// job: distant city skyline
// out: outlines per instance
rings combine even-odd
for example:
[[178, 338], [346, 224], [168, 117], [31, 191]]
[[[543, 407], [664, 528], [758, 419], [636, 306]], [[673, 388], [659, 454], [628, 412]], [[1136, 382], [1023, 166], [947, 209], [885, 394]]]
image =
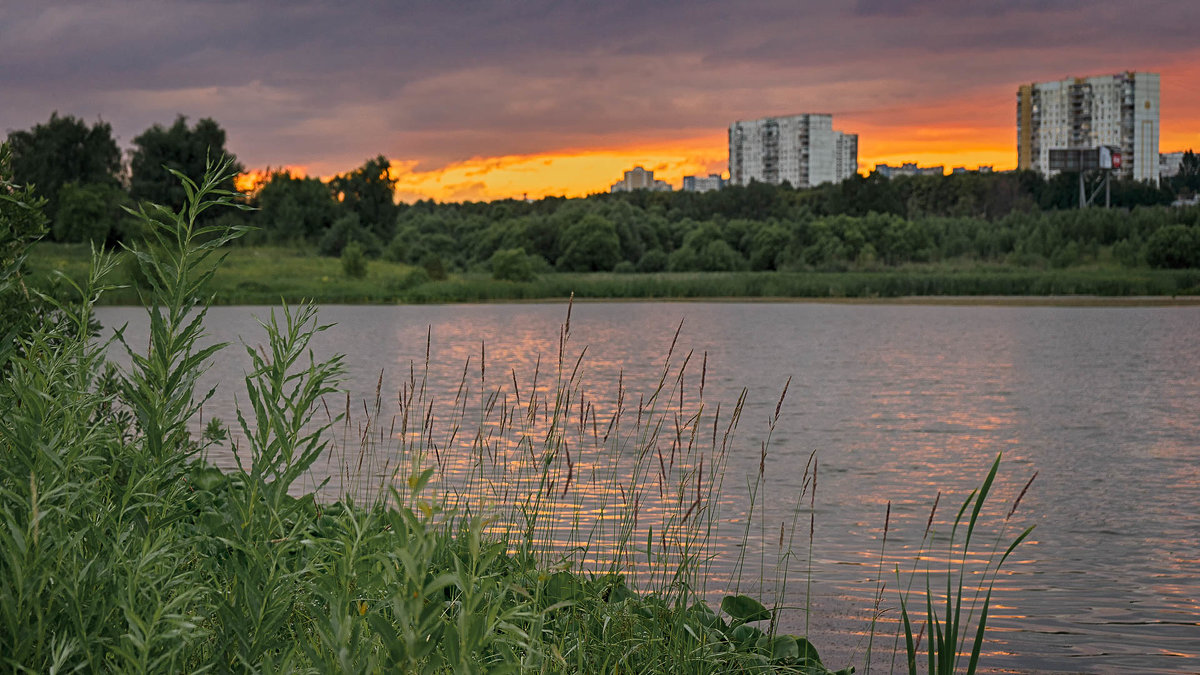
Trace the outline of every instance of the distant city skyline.
[[733, 121], [816, 111], [833, 113], [839, 128], [857, 133], [860, 172], [879, 164], [1015, 167], [1018, 159], [1013, 95], [1020, 84], [1131, 70], [1161, 73], [1161, 152], [1200, 146], [1200, 45], [1194, 38], [1200, 5], [1182, 0], [1141, 2], [1054, 0], [1003, 3], [942, 0], [860, 0], [854, 3], [794, 2], [671, 2], [418, 4], [183, 0], [16, 2], [0, 4], [0, 40], [7, 58], [0, 74], [0, 134], [45, 122], [52, 112], [111, 123], [122, 147], [153, 123], [171, 124], [177, 114], [215, 119], [228, 133], [228, 146], [249, 169], [288, 167], [318, 177], [349, 171], [381, 153], [392, 161], [401, 199], [483, 200], [507, 197], [578, 196], [607, 190], [616, 176], [638, 164], [677, 187], [686, 175], [727, 173], [727, 128]]

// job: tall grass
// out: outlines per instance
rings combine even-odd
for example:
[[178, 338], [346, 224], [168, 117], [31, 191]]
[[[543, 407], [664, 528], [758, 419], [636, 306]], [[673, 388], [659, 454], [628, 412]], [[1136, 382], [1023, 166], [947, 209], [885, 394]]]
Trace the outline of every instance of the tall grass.
[[[1030, 526], [1012, 539], [1001, 554], [998, 549], [1004, 537], [1004, 528], [998, 534], [979, 577], [983, 581], [967, 583], [971, 541], [980, 523], [980, 515], [999, 468], [1001, 457], [997, 456], [979, 489], [972, 491], [956, 514], [950, 534], [946, 558], [945, 591], [938, 597], [933, 591], [930, 580], [933, 576], [928, 567], [922, 572], [926, 582], [924, 592], [925, 608], [923, 625], [915, 638], [909, 607], [912, 580], [917, 577], [916, 569], [910, 577], [910, 584], [899, 595], [909, 675], [916, 675], [919, 659], [924, 656], [929, 674], [946, 675], [957, 672], [965, 656], [967, 675], [975, 673], [978, 667], [995, 583], [1001, 567], [1019, 544], [1027, 538], [1034, 528]], [[1004, 521], [1005, 527], [1035, 477], [1035, 473], [1015, 500]], [[922, 550], [929, 534], [937, 504], [936, 500], [922, 540]], [[956, 538], [965, 524], [965, 531], [961, 545], [957, 545]], [[920, 645], [921, 635], [926, 635], [924, 650]], [[916, 555], [918, 560], [924, 559], [923, 550]], [[971, 635], [972, 620], [976, 624]], [[969, 518], [963, 521], [969, 510]]]
[[[636, 394], [619, 385], [616, 402], [594, 399], [585, 387], [586, 349], [572, 348], [569, 310], [555, 354], [529, 376], [490, 372], [483, 344], [477, 365], [468, 364], [453, 401], [439, 400], [428, 385], [429, 357], [397, 394], [395, 417], [385, 412], [383, 391], [362, 413], [329, 405], [341, 376], [341, 360], [315, 361], [308, 345], [321, 326], [313, 306], [284, 307], [262, 320], [262, 348], [248, 348], [247, 398], [232, 434], [213, 423], [197, 438], [192, 427], [213, 391], [196, 391], [199, 375], [224, 346], [204, 346], [204, 319], [224, 245], [242, 232], [197, 225], [197, 216], [211, 208], [235, 205], [235, 196], [217, 188], [229, 177], [229, 162], [216, 162], [199, 183], [179, 175], [189, 200], [177, 213], [157, 206], [138, 213], [154, 235], [153, 246], [131, 252], [151, 328], [148, 345], [128, 344], [119, 326], [113, 342], [97, 342], [90, 312], [122, 279], [115, 256], [97, 252], [84, 282], [71, 281], [78, 303], [46, 298], [55, 309], [0, 354], [6, 374], [0, 393], [0, 662], [15, 671], [226, 672], [828, 672], [806, 638], [777, 634], [778, 598], [771, 609], [745, 594], [727, 595], [714, 610], [704, 600], [713, 562], [704, 548], [720, 513], [725, 461], [735, 441], [742, 402], [725, 410], [704, 400], [705, 359], [668, 350], [656, 389]], [[317, 462], [341, 460], [338, 484], [304, 485]], [[233, 452], [237, 469], [221, 472], [202, 459], [215, 451]], [[107, 361], [108, 350], [127, 349], [131, 366], [118, 372]]]
[[[275, 304], [281, 299], [295, 304], [307, 300], [323, 303], [425, 303], [562, 299], [573, 293], [579, 298], [649, 299], [676, 298], [890, 298], [912, 296], [1015, 296], [1092, 295], [1104, 297], [1200, 295], [1200, 270], [1163, 270], [1115, 267], [1047, 269], [981, 264], [964, 266], [951, 263], [915, 265], [871, 271], [811, 272], [738, 272], [627, 274], [605, 273], [546, 273], [528, 282], [499, 281], [484, 273], [460, 273], [441, 281], [431, 281], [423, 269], [381, 260], [372, 261], [363, 279], [346, 276], [338, 259], [321, 257], [302, 250], [279, 247], [233, 247], [205, 289], [221, 304]], [[88, 268], [91, 250], [84, 245], [40, 244], [30, 255], [31, 276], [45, 280], [58, 269], [82, 283]], [[136, 262], [120, 254], [116, 276], [130, 287], [111, 289], [100, 298], [102, 304], [138, 304]]]

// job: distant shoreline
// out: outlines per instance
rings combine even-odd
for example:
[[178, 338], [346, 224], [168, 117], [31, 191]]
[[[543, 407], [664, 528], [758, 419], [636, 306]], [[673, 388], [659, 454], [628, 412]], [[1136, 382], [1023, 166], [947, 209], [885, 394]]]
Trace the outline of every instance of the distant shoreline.
[[[572, 300], [578, 304], [633, 303], [690, 303], [806, 304], [926, 306], [991, 307], [1126, 307], [1130, 308], [1151, 307], [1187, 307], [1200, 306], [1200, 296], [1141, 296], [1119, 297], [1089, 296], [912, 296], [889, 298], [731, 297], [639, 298], [614, 298], [578, 297]], [[410, 302], [375, 302], [315, 301], [315, 305], [338, 306], [405, 306], [566, 304], [569, 298], [503, 299], [414, 303]], [[245, 302], [221, 303], [219, 296], [213, 306], [234, 307], [238, 306], [251, 307], [278, 306], [268, 302]], [[102, 307], [141, 307], [141, 305], [120, 303], [107, 304], [101, 303]]]

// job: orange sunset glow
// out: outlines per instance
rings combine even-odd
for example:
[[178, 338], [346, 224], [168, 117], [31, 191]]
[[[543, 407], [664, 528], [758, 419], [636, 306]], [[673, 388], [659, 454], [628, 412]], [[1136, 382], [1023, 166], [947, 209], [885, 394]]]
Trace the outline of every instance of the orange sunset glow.
[[[397, 201], [407, 202], [428, 199], [439, 201], [488, 201], [507, 198], [580, 197], [605, 191], [629, 169], [641, 165], [678, 190], [685, 175], [727, 174], [727, 126], [714, 124], [711, 133], [624, 144], [583, 146], [567, 145], [559, 149], [497, 155], [480, 154], [441, 165], [397, 154], [391, 155], [393, 177], [397, 182]], [[1015, 90], [1019, 82], [958, 97], [876, 109], [833, 113], [835, 128], [859, 135], [858, 157], [859, 173], [867, 175], [877, 163], [915, 162], [922, 166], [967, 167], [990, 166], [1000, 172], [1016, 166]], [[1187, 59], [1162, 66], [1162, 125], [1159, 144], [1162, 153], [1200, 147], [1200, 91], [1185, 84], [1200, 79], [1200, 66]], [[266, 175], [266, 170], [247, 171], [239, 180], [239, 189], [256, 190]], [[314, 168], [325, 180], [354, 166], [330, 169], [328, 161], [317, 161]], [[308, 174], [306, 166], [289, 166], [286, 170], [297, 177]], [[763, 114], [805, 111], [806, 107], [799, 102], [792, 111], [764, 110]]]

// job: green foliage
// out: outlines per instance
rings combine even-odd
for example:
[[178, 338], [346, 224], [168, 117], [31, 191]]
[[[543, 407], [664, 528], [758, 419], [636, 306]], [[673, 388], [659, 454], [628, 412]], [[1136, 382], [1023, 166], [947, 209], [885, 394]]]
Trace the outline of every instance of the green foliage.
[[172, 209], [179, 209], [187, 202], [188, 194], [182, 184], [173, 177], [178, 172], [196, 184], [201, 180], [213, 157], [227, 157], [230, 168], [218, 188], [232, 193], [235, 175], [244, 170], [225, 149], [226, 133], [212, 118], [203, 118], [192, 127], [188, 126], [186, 117], [180, 114], [169, 128], [157, 123], [132, 140], [134, 147], [130, 160], [130, 195], [134, 199], [165, 205]]
[[429, 279], [436, 281], [441, 281], [447, 279], [448, 275], [445, 265], [441, 257], [435, 253], [430, 252], [424, 255], [419, 262], [420, 266], [426, 273]]
[[[995, 557], [996, 547], [988, 559], [980, 581], [967, 584], [971, 540], [979, 524], [979, 516], [995, 479], [1000, 463], [998, 455], [981, 487], [970, 494], [958, 511], [950, 534], [945, 592], [941, 597], [942, 605], [938, 605], [929, 580], [931, 575], [926, 569], [925, 606], [925, 624], [922, 632], [926, 637], [924, 652], [930, 673], [949, 675], [956, 672], [962, 657], [970, 647], [966, 671], [970, 675], [977, 670], [995, 581], [1002, 565], [1021, 542], [1025, 540], [1035, 527], [1031, 526], [1012, 540], [999, 558]], [[922, 653], [918, 648], [909, 611], [909, 589], [899, 592], [909, 674], [916, 675], [918, 658]], [[965, 524], [965, 536], [960, 548], [956, 547], [955, 539], [969, 509], [971, 515]], [[1006, 525], [1020, 501], [1023, 491], [1004, 520]], [[974, 635], [970, 635], [972, 619], [976, 622]], [[929, 534], [928, 528], [922, 540], [922, 549]], [[970, 594], [970, 587], [977, 589]]]
[[135, 232], [140, 232], [135, 219], [130, 219], [122, 208], [126, 199], [124, 194], [117, 186], [94, 183], [83, 185], [69, 183], [63, 186], [59, 194], [59, 209], [54, 220], [53, 231], [56, 240], [62, 242], [81, 242], [110, 247], [123, 240], [131, 241], [136, 238]]
[[491, 256], [490, 263], [493, 278], [497, 280], [506, 281], [525, 282], [534, 280], [536, 276], [534, 264], [522, 247], [514, 249], [499, 249]]
[[343, 273], [348, 277], [359, 279], [366, 277], [368, 264], [362, 246], [356, 241], [352, 241], [343, 248], [341, 255], [341, 261]]
[[8, 140], [12, 154], [11, 175], [15, 183], [33, 185], [47, 201], [46, 212], [53, 220], [57, 217], [60, 190], [67, 184], [86, 185], [93, 184], [116, 187], [117, 177], [121, 170], [121, 153], [112, 135], [111, 125], [99, 120], [89, 128], [84, 121], [69, 115], [61, 117], [55, 111], [46, 123], [35, 125], [32, 129], [10, 132]]
[[282, 171], [271, 174], [256, 197], [259, 210], [255, 217], [256, 224], [264, 231], [269, 240], [283, 243], [318, 242], [337, 217], [338, 206], [328, 186], [315, 178], [298, 178]]
[[36, 194], [32, 186], [15, 184], [11, 179], [9, 144], [0, 144], [0, 372], [6, 372], [6, 365], [15, 341], [37, 322], [45, 310], [43, 301], [31, 292], [25, 283], [24, 270], [30, 247], [46, 233], [46, 219], [42, 212], [47, 201]]
[[[368, 161], [361, 167], [351, 172], [337, 176], [329, 182], [329, 188], [339, 201], [344, 212], [355, 214], [362, 226], [378, 241], [390, 241], [393, 237], [397, 215], [397, 208], [394, 201], [396, 180], [390, 176], [390, 162], [381, 155]], [[382, 247], [376, 246], [375, 251]]]
[[1200, 268], [1200, 226], [1173, 225], [1156, 230], [1146, 241], [1146, 258], [1151, 267], [1176, 269], [1185, 268]]
[[614, 224], [609, 220], [597, 214], [587, 214], [566, 229], [562, 236], [563, 252], [556, 262], [558, 268], [565, 271], [610, 271], [620, 260], [620, 241]]
[[344, 248], [352, 242], [358, 244], [366, 253], [377, 256], [381, 248], [380, 240], [368, 229], [363, 226], [357, 214], [352, 212], [343, 215], [333, 222], [331, 226], [325, 231], [318, 244], [318, 251], [321, 255], [332, 256], [340, 256]]

